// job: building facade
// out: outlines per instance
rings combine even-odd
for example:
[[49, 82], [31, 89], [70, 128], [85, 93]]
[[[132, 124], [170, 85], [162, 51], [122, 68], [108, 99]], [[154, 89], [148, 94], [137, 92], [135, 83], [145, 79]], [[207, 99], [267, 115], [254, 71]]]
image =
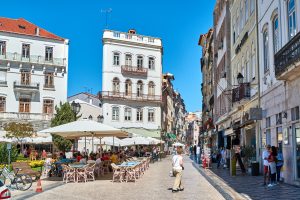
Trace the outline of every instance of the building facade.
[[259, 53], [261, 85], [260, 83], [261, 97], [261, 106], [264, 112], [263, 120], [261, 124], [262, 137], [261, 140], [262, 145], [267, 144], [278, 147], [283, 152], [284, 160], [284, 164], [283, 177], [285, 182], [292, 184], [300, 185], [300, 141], [299, 114], [299, 88], [300, 82], [298, 66], [300, 65], [299, 60], [300, 56], [299, 52], [300, 34], [300, 0], [288, 0], [286, 1], [259, 1], [259, 22], [258, 26], [259, 36], [259, 49], [262, 49]]
[[161, 137], [160, 133], [161, 127], [161, 110], [162, 92], [161, 88], [162, 84], [162, 44], [161, 39], [147, 36], [140, 35], [136, 34], [135, 30], [129, 30], [129, 33], [107, 30], [103, 32], [103, 54], [102, 77], [102, 90], [101, 95], [103, 106], [103, 111], [104, 123], [119, 128], [125, 129], [130, 132], [138, 134], [143, 134], [146, 130], [149, 136]]
[[66, 102], [67, 98], [68, 59], [68, 45], [69, 41], [53, 34], [23, 19], [18, 19], [0, 18], [0, 120], [1, 126], [6, 123], [12, 121], [25, 122], [29, 122], [33, 124], [35, 130], [43, 129], [48, 127], [55, 111], [55, 106], [62, 102]]

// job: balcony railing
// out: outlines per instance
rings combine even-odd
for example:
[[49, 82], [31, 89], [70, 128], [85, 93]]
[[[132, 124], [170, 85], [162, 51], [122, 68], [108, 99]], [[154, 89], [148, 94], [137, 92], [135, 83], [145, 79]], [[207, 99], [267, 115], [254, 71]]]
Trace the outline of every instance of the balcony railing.
[[7, 86], [7, 81], [4, 81], [0, 80], [0, 86]]
[[0, 112], [0, 119], [3, 120], [3, 119], [6, 120], [43, 120], [48, 121], [52, 119], [53, 118], [53, 114], [49, 114], [35, 113], [28, 113], [10, 112]]
[[250, 98], [251, 96], [251, 88], [250, 83], [241, 83], [239, 86], [239, 87], [233, 89], [232, 92], [232, 103], [241, 101], [241, 100]]
[[39, 85], [41, 84], [37, 83], [29, 83], [19, 82], [15, 81], [14, 84], [14, 88], [17, 89], [24, 89], [35, 90], [39, 90]]
[[122, 100], [142, 101], [155, 102], [161, 102], [161, 97], [162, 96], [158, 95], [140, 94], [140, 95], [133, 93], [127, 93], [129, 94], [122, 92], [104, 91], [100, 93], [102, 94], [101, 95], [102, 99]]
[[141, 76], [146, 77], [148, 73], [148, 69], [139, 67], [135, 67], [123, 65], [121, 68], [121, 70], [122, 74], [126, 75]]
[[[284, 80], [289, 78], [283, 75], [291, 76], [289, 75], [296, 76], [297, 76], [297, 73], [300, 74], [300, 69], [295, 66], [294, 70], [292, 67], [294, 63], [300, 62], [300, 31], [296, 36], [291, 39], [279, 52], [275, 54], [275, 74], [277, 79], [281, 79]], [[289, 74], [285, 73], [289, 71]]]
[[17, 53], [6, 52], [6, 54], [2, 55], [0, 55], [0, 60], [15, 61], [20, 62], [24, 62], [36, 64], [42, 64], [60, 66], [66, 66], [66, 59], [64, 58], [54, 58], [50, 60], [45, 59], [45, 57], [44, 56], [32, 55], [28, 56], [30, 57], [22, 57], [22, 55]]

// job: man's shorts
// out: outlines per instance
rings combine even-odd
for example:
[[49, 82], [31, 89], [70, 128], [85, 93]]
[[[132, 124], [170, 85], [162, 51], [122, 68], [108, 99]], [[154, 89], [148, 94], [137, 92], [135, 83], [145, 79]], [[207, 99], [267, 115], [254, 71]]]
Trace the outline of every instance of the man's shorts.
[[264, 172], [266, 175], [269, 171], [269, 166], [264, 165]]

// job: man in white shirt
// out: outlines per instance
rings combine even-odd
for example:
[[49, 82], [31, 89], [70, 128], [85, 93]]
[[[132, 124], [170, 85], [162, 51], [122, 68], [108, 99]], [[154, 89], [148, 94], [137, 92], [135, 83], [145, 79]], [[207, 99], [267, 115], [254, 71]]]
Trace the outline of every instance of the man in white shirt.
[[269, 150], [271, 147], [270, 145], [266, 145], [265, 148], [265, 149], [262, 154], [263, 163], [264, 167], [264, 181], [263, 185], [267, 185], [267, 180], [269, 183], [269, 164], [268, 160], [269, 154]]
[[175, 180], [172, 190], [172, 192], [184, 191], [182, 190], [184, 190], [182, 182], [182, 172], [184, 168], [183, 167], [183, 159], [182, 155], [181, 155], [183, 151], [181, 147], [178, 147], [177, 150], [177, 155], [174, 155], [172, 159], [173, 173], [175, 176], [176, 177]]

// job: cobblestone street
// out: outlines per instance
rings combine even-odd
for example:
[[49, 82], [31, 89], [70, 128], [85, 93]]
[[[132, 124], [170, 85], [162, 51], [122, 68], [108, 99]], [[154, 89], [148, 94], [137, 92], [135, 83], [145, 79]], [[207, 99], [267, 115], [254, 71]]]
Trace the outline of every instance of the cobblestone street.
[[[185, 168], [183, 177], [183, 181], [185, 189], [183, 192], [173, 193], [169, 190], [173, 184], [174, 178], [168, 175], [171, 168], [171, 162], [170, 157], [150, 165], [150, 169], [145, 174], [142, 178], [135, 183], [112, 183], [111, 180], [97, 180], [96, 182], [80, 183], [75, 183], [61, 184], [61, 182], [51, 183], [47, 183], [50, 181], [43, 181], [44, 190], [41, 194], [34, 193], [33, 190], [26, 193], [18, 193], [13, 196], [14, 199], [30, 199], [35, 200], [57, 199], [55, 200], [64, 199], [76, 199], [80, 200], [87, 199], [101, 199], [108, 200], [112, 199], [116, 200], [121, 199], [129, 199], [136, 200], [145, 199], [149, 200], [159, 199], [163, 200], [168, 199], [176, 199], [181, 200], [185, 199], [218, 200], [224, 199], [220, 193], [193, 167], [192, 162], [188, 157], [185, 157]], [[57, 183], [58, 187], [54, 187]], [[47, 189], [48, 185], [51, 189]], [[34, 183], [34, 188], [37, 183]]]

